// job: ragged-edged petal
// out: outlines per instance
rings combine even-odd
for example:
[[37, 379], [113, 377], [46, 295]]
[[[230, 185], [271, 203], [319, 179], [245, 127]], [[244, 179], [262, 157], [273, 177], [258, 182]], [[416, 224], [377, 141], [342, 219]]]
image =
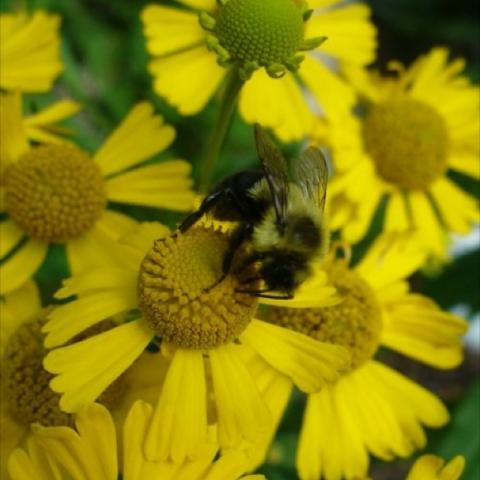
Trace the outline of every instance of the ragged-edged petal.
[[232, 344], [228, 344], [209, 351], [213, 387], [216, 402], [218, 422], [218, 439], [220, 447], [238, 447], [242, 441], [247, 440], [253, 441], [270, 427], [270, 414], [250, 373], [247, 369], [240, 356], [241, 347]]
[[63, 410], [69, 412], [75, 412], [92, 402], [139, 357], [150, 341], [154, 334], [143, 320], [136, 320], [114, 328], [76, 343], [50, 351], [43, 361], [45, 369], [57, 375], [50, 383], [52, 390], [62, 394], [60, 405]]
[[182, 463], [186, 458], [194, 456], [197, 451], [206, 440], [207, 430], [207, 402], [206, 384], [203, 355], [201, 351], [179, 349], [175, 353], [163, 384], [162, 391], [149, 426], [145, 441], [144, 451], [148, 460], [161, 462], [170, 461], [177, 464]]
[[99, 322], [117, 314], [127, 311], [136, 307], [137, 303], [136, 291], [128, 283], [125, 288], [121, 289], [117, 288], [92, 293], [84, 297], [74, 300], [55, 309], [50, 313], [48, 321], [42, 329], [47, 335], [45, 339], [45, 347], [52, 348], [61, 345], [86, 329]]
[[182, 160], [171, 160], [155, 165], [142, 167], [119, 175], [107, 181], [108, 199], [117, 202], [150, 206], [158, 208], [165, 208], [178, 211], [191, 211], [194, 206], [195, 194], [192, 189], [193, 181], [190, 176], [191, 168], [190, 164]]
[[342, 347], [317, 341], [303, 334], [261, 321], [254, 319], [241, 336], [241, 340], [251, 347], [273, 367], [283, 374], [290, 378], [299, 389], [305, 392], [314, 392], [320, 390], [325, 384], [333, 382], [338, 379], [340, 371], [345, 370], [349, 365], [350, 358], [347, 350]]
[[165, 149], [173, 140], [175, 136], [175, 130], [170, 126], [164, 123], [162, 117], [154, 114], [153, 106], [145, 101], [134, 106], [122, 122], [107, 139], [96, 153], [94, 158], [105, 176], [119, 172], [150, 158]]

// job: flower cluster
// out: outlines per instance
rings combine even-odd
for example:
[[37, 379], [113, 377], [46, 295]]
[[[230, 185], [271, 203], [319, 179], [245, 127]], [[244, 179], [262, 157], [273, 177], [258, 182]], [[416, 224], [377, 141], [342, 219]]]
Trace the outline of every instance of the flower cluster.
[[[91, 120], [88, 106], [63, 96], [67, 90], [58, 77], [70, 68], [60, 52], [61, 16], [41, 10], [0, 14], [0, 344], [1, 370], [0, 383], [1, 479], [170, 480], [264, 480], [262, 466], [274, 457], [275, 438], [292, 398], [304, 402], [297, 408], [296, 473], [301, 480], [368, 479], [373, 458], [383, 462], [409, 457], [427, 446], [427, 429], [445, 427], [451, 415], [440, 397], [392, 361], [399, 355], [438, 370], [454, 369], [463, 362], [463, 340], [469, 324], [419, 291], [423, 271], [438, 274], [451, 259], [449, 252], [455, 234], [468, 234], [479, 221], [479, 201], [462, 187], [455, 174], [479, 180], [480, 91], [464, 74], [464, 60], [450, 60], [448, 49], [436, 47], [407, 66], [391, 61], [384, 75], [368, 66], [376, 60], [376, 30], [367, 4], [337, 0], [161, 0], [136, 12], [143, 29], [154, 93], [171, 106], [156, 114], [158, 100], [133, 102], [111, 133]], [[226, 177], [212, 189], [211, 179], [238, 105], [242, 125], [254, 124], [260, 170], [241, 172], [227, 161], [221, 163]], [[200, 113], [219, 91], [217, 113], [200, 160], [192, 166], [188, 134], [180, 116]], [[446, 463], [435, 455], [422, 455], [412, 466], [406, 480], [458, 480], [466, 464], [461, 455]], [[291, 176], [278, 144], [294, 140], [306, 141], [311, 146], [291, 162]], [[96, 147], [78, 135], [84, 125], [102, 139]], [[191, 213], [182, 223], [178, 212]]]

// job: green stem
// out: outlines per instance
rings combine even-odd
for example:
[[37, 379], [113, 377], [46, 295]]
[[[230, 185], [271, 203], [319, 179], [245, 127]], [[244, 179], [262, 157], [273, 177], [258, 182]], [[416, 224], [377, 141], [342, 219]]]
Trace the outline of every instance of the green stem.
[[237, 101], [239, 93], [244, 81], [240, 79], [237, 68], [233, 68], [228, 76], [221, 100], [220, 108], [217, 115], [209, 141], [206, 148], [202, 164], [202, 169], [200, 179], [200, 191], [204, 192], [208, 191], [209, 184], [215, 163], [220, 153]]

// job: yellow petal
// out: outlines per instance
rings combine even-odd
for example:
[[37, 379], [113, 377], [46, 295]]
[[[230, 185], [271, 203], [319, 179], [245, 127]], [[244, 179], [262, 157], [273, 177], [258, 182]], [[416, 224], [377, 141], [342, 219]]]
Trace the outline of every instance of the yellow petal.
[[142, 11], [141, 16], [144, 27], [144, 34], [147, 39], [147, 49], [151, 55], [163, 55], [168, 54], [204, 43], [206, 40], [206, 34], [199, 24], [197, 13], [158, 5], [149, 5]]
[[314, 115], [309, 109], [304, 95], [299, 85], [292, 75], [288, 74], [280, 79], [273, 79], [262, 69], [256, 71], [253, 75], [245, 84], [242, 89], [239, 105], [240, 113], [247, 122], [252, 123], [256, 122], [266, 127], [271, 127], [284, 142], [303, 138], [313, 127]]
[[171, 104], [176, 107], [182, 115], [192, 115], [202, 110], [219, 86], [225, 75], [225, 69], [217, 65], [215, 54], [207, 50], [204, 45], [168, 56], [154, 60], [149, 64], [149, 71], [154, 77], [153, 87], [156, 93], [164, 98]]
[[474, 153], [457, 153], [450, 156], [449, 163], [451, 168], [465, 174], [473, 177], [476, 179], [480, 179], [480, 164], [478, 160], [478, 156]]
[[14, 290], [19, 287], [30, 279], [40, 267], [44, 260], [47, 254], [48, 246], [45, 242], [33, 239], [29, 239], [26, 243], [19, 248], [13, 255], [3, 262], [0, 271], [0, 294], [4, 295]]
[[136, 105], [112, 134], [107, 139], [96, 153], [94, 158], [98, 163], [104, 175], [108, 175], [121, 171], [150, 158], [162, 151], [172, 142], [175, 136], [175, 130], [170, 126], [163, 123], [163, 117], [154, 114], [153, 106], [147, 102], [143, 102]]
[[28, 150], [28, 145], [22, 117], [22, 100], [20, 92], [0, 92], [0, 136], [2, 140], [0, 144], [0, 165], [3, 170], [7, 164], [17, 160], [22, 154]]
[[120, 264], [134, 268], [138, 268], [139, 264], [136, 258], [132, 258], [126, 254], [124, 250], [118, 247], [117, 242], [119, 238], [133, 230], [137, 224], [135, 220], [123, 214], [109, 210], [104, 210], [101, 216], [94, 226], [86, 233], [80, 237], [71, 240], [66, 244], [66, 248], [68, 263], [72, 274], [76, 275], [102, 266], [116, 266]]
[[0, 304], [1, 332], [0, 341], [1, 351], [7, 343], [10, 337], [21, 324], [31, 319], [33, 315], [38, 314], [41, 309], [40, 295], [37, 286], [32, 280], [24, 284], [19, 288], [4, 296]]
[[145, 441], [145, 456], [152, 461], [162, 461], [171, 460], [175, 463], [182, 463], [186, 458], [194, 455], [206, 439], [207, 427], [206, 383], [202, 351], [178, 349], [174, 355], [163, 386], [162, 392], [151, 421]]
[[461, 456], [456, 456], [445, 466], [444, 460], [434, 455], [423, 455], [417, 459], [409, 473], [406, 480], [458, 480], [460, 477], [465, 467], [465, 459]]
[[249, 477], [243, 477], [242, 475], [246, 472], [248, 463], [248, 458], [245, 452], [239, 449], [232, 449], [223, 453], [219, 459], [213, 464], [206, 475], [202, 480], [236, 480], [241, 478], [244, 480]]
[[258, 320], [254, 319], [241, 336], [241, 340], [251, 347], [273, 367], [291, 379], [294, 384], [301, 390], [305, 392], [314, 392], [320, 390], [326, 383], [333, 382], [339, 377], [339, 372], [348, 367], [350, 358], [346, 349], [333, 345], [320, 342], [300, 333]]
[[45, 346], [49, 349], [63, 344], [84, 330], [99, 322], [117, 314], [133, 309], [137, 306], [136, 290], [131, 288], [130, 283], [123, 289], [118, 288], [95, 292], [60, 306], [52, 311], [47, 322], [43, 328], [44, 332], [48, 333], [45, 339]]
[[180, 160], [172, 160], [157, 165], [142, 167], [119, 175], [107, 181], [108, 198], [113, 201], [137, 204], [181, 211], [189, 211], [193, 209], [195, 197], [195, 193], [191, 189], [193, 182], [190, 176], [191, 166], [187, 162]]
[[0, 222], [0, 258], [2, 258], [19, 243], [22, 238], [24, 234], [11, 219], [7, 219]]
[[385, 217], [385, 223], [384, 230], [388, 232], [395, 231], [403, 232], [406, 231], [410, 228], [410, 223], [408, 217], [407, 206], [405, 197], [400, 193], [395, 193], [389, 197]]
[[228, 344], [209, 351], [211, 370], [217, 410], [218, 426], [218, 440], [221, 448], [238, 447], [242, 441], [247, 440], [253, 441], [270, 426], [270, 414], [260, 395], [257, 387], [251, 375], [240, 358], [240, 347], [232, 344]]
[[58, 375], [50, 382], [51, 389], [62, 394], [60, 405], [63, 410], [69, 412], [76, 412], [93, 401], [138, 358], [153, 337], [153, 333], [143, 320], [137, 320], [125, 324], [71, 345], [59, 348], [49, 352], [44, 361], [45, 369]]
[[443, 177], [433, 184], [431, 188], [431, 192], [443, 220], [451, 231], [461, 234], [468, 234], [474, 224], [480, 223], [480, 212], [477, 200], [461, 189], [451, 181]]
[[459, 365], [463, 359], [461, 336], [465, 334], [468, 328], [468, 323], [460, 317], [444, 312], [428, 299], [419, 295], [407, 295], [389, 306], [387, 320], [382, 335], [382, 344], [411, 357], [438, 368], [453, 368]]
[[2, 89], [17, 89], [27, 92], [44, 92], [50, 89], [54, 81], [63, 68], [59, 56], [60, 39], [59, 35], [60, 17], [56, 15], [49, 15], [42, 11], [36, 11], [29, 17], [25, 13], [11, 14], [1, 14], [0, 19], [0, 61], [2, 66], [0, 74], [0, 85]]
[[336, 74], [328, 68], [318, 59], [307, 53], [298, 73], [314, 96], [322, 109], [328, 117], [343, 113], [353, 107], [356, 99], [352, 88]]
[[366, 65], [375, 60], [376, 40], [376, 30], [373, 24], [369, 21], [370, 9], [367, 5], [357, 3], [348, 5], [344, 4], [337, 8], [321, 12], [317, 15], [312, 16], [306, 24], [306, 38], [327, 36], [327, 40], [317, 50], [327, 53], [336, 59], [358, 65]]
[[62, 480], [62, 476], [59, 471], [46, 456], [42, 449], [33, 438], [28, 441], [28, 455], [23, 449], [17, 449], [13, 452], [8, 460], [8, 472], [10, 480]]

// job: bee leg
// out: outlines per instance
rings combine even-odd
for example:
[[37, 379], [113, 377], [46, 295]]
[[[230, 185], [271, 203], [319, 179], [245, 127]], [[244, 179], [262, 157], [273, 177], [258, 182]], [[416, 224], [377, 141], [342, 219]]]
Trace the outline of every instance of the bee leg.
[[217, 190], [206, 196], [202, 202], [198, 210], [193, 212], [185, 218], [179, 226], [179, 230], [183, 233], [189, 229], [204, 215], [213, 208], [222, 198], [225, 194], [226, 190], [222, 189], [221, 190]]
[[261, 298], [271, 299], [284, 300], [289, 300], [294, 298], [294, 295], [292, 293], [288, 293], [284, 295], [269, 295], [265, 293], [272, 291], [270, 289], [260, 290], [244, 290], [236, 289], [237, 294], [238, 293], [244, 293], [253, 296]]

